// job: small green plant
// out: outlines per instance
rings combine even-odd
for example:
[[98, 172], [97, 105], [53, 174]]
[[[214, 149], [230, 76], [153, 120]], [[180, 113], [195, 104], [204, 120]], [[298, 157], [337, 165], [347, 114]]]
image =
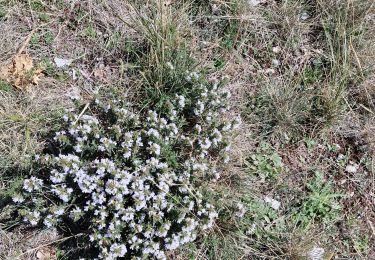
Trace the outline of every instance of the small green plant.
[[30, 47], [34, 49], [38, 46], [39, 40], [39, 35], [36, 33], [35, 33], [31, 36], [30, 43]]
[[0, 19], [4, 18], [6, 16], [7, 12], [7, 11], [4, 7], [0, 6]]
[[333, 143], [334, 144], [327, 142], [325, 142], [325, 143], [327, 147], [329, 152], [334, 153], [335, 153], [341, 148], [339, 144]]
[[49, 15], [45, 13], [41, 13], [40, 15], [39, 13], [39, 19], [43, 22], [49, 22], [50, 20], [50, 16]]
[[0, 80], [0, 91], [7, 92], [14, 92], [14, 88], [8, 83], [2, 80]]
[[214, 63], [214, 67], [219, 70], [223, 68], [224, 68], [227, 63], [227, 62], [224, 57], [217, 57], [219, 58], [215, 59]]
[[282, 234], [286, 228], [285, 218], [279, 214], [279, 212], [271, 207], [270, 205], [263, 200], [252, 198], [243, 202], [244, 207], [245, 206], [247, 212], [244, 216], [240, 221], [241, 232], [245, 235], [252, 237], [259, 240], [272, 242], [276, 242], [282, 238]]
[[302, 73], [302, 84], [304, 85], [308, 85], [320, 82], [323, 78], [324, 74], [322, 62], [318, 59], [316, 59], [311, 63], [312, 64], [305, 67]]
[[112, 50], [119, 46], [121, 42], [121, 36], [119, 32], [114, 32], [110, 37], [107, 42], [106, 45], [106, 47], [108, 50]]
[[370, 242], [368, 237], [366, 236], [359, 238], [354, 238], [353, 241], [353, 246], [356, 251], [360, 254], [363, 255], [367, 255], [369, 251], [370, 247]]
[[51, 45], [53, 43], [54, 37], [53, 33], [51, 31], [47, 30], [44, 34], [43, 36], [44, 40], [47, 45]]
[[315, 147], [317, 143], [317, 141], [311, 138], [307, 137], [306, 138], [305, 136], [304, 141], [308, 150], [311, 151], [313, 147]]
[[49, 76], [55, 76], [57, 72], [57, 69], [54, 63], [52, 62], [47, 58], [43, 58], [39, 64], [38, 63], [38, 67], [42, 68], [44, 72], [45, 73]]
[[307, 229], [313, 222], [318, 221], [327, 222], [335, 219], [337, 216], [341, 208], [338, 199], [343, 195], [335, 193], [332, 189], [332, 183], [325, 180], [322, 173], [316, 171], [316, 175], [314, 179], [306, 184], [306, 189], [308, 190], [308, 194], [306, 198], [302, 201], [300, 206], [296, 207], [296, 209], [293, 216], [295, 223], [301, 227]]
[[88, 39], [95, 39], [97, 37], [97, 33], [95, 29], [91, 23], [90, 25], [89, 25], [83, 30], [82, 35], [82, 36]]
[[247, 160], [247, 168], [249, 172], [258, 176], [264, 181], [265, 180], [274, 179], [283, 171], [284, 167], [283, 162], [282, 164], [282, 159], [277, 152], [273, 151], [270, 147], [270, 145], [266, 143], [262, 143], [260, 149], [255, 153], [250, 156]]
[[30, 0], [30, 4], [31, 8], [35, 11], [39, 11], [40, 12], [44, 10], [44, 6], [41, 1], [37, 0], [32, 0], [31, 2]]

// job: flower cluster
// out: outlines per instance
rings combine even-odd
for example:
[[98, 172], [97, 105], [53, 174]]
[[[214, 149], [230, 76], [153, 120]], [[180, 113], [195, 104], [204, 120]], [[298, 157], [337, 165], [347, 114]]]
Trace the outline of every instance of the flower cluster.
[[[36, 157], [40, 170], [32, 176], [24, 181], [24, 192], [15, 198], [16, 203], [29, 203], [35, 210], [24, 213], [24, 218], [32, 225], [43, 223], [47, 226], [56, 226], [67, 225], [74, 222], [89, 233], [89, 238], [98, 250], [98, 258], [115, 259], [119, 257], [125, 257], [166, 259], [166, 250], [172, 250], [195, 239], [200, 232], [211, 227], [218, 215], [214, 208], [204, 197], [206, 183], [219, 179], [219, 173], [213, 166], [217, 160], [228, 161], [229, 142], [230, 132], [240, 124], [239, 117], [230, 122], [223, 121], [220, 115], [227, 110], [227, 101], [229, 93], [217, 83], [199, 84], [199, 75], [194, 73], [186, 76], [192, 87], [187, 93], [174, 93], [166, 103], [145, 112], [137, 111], [136, 107], [117, 97], [105, 102], [98, 98], [88, 105], [77, 105], [77, 109], [64, 116], [65, 126], [54, 136], [54, 151]], [[45, 203], [35, 202], [39, 194], [49, 198]]]

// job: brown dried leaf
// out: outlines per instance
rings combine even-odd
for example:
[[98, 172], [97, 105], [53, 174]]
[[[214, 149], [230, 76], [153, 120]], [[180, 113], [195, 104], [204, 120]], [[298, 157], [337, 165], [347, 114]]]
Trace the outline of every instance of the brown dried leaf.
[[55, 259], [55, 258], [53, 254], [49, 248], [44, 248], [46, 249], [38, 250], [36, 254], [36, 258], [39, 260], [48, 260]]
[[99, 64], [99, 66], [93, 70], [93, 74], [96, 79], [102, 82], [106, 82], [107, 81], [107, 77], [109, 72], [108, 73], [108, 68], [103, 64]]
[[0, 67], [0, 79], [6, 81], [11, 84], [15, 87], [22, 90], [27, 90], [31, 84], [37, 84], [42, 73], [42, 69], [37, 69], [33, 72], [33, 61], [31, 57], [27, 54], [23, 53], [31, 39], [32, 36], [36, 29], [33, 29], [28, 35], [24, 41], [19, 48], [12, 61], [5, 65]]
[[42, 73], [42, 69], [37, 69], [33, 72], [33, 61], [31, 57], [27, 54], [18, 53], [14, 57], [12, 62], [0, 68], [0, 79], [4, 80], [11, 84], [15, 87], [22, 90], [26, 90], [32, 84], [38, 84], [39, 79]]
[[26, 73], [31, 70], [33, 66], [33, 62], [31, 58], [28, 54], [19, 54], [15, 56], [13, 60], [13, 67], [12, 74], [15, 75], [22, 75]]
[[43, 74], [43, 69], [39, 69], [41, 68], [37, 69], [33, 72], [33, 74], [31, 80], [33, 84], [38, 85], [38, 84], [40, 80], [40, 78]]
[[8, 69], [5, 65], [4, 67], [0, 67], [0, 79], [2, 80], [6, 80], [8, 77]]

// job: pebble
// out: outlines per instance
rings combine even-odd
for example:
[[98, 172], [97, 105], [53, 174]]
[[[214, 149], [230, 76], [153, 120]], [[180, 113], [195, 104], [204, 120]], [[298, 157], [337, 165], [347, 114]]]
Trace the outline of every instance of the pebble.
[[264, 199], [265, 202], [271, 204], [271, 207], [276, 210], [278, 210], [280, 208], [281, 204], [282, 203], [278, 201], [267, 196]]

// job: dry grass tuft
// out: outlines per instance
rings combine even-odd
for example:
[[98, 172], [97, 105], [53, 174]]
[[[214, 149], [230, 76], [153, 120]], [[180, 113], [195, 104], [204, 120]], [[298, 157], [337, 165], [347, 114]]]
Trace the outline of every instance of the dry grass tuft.
[[57, 259], [55, 250], [52, 246], [54, 241], [58, 239], [56, 232], [51, 230], [43, 230], [25, 231], [20, 229], [15, 231], [6, 233], [0, 230], [0, 258], [5, 260], [16, 259], [43, 259], [48, 260]]
[[55, 127], [55, 123], [59, 121], [58, 116], [62, 114], [63, 108], [69, 106], [68, 97], [64, 97], [68, 91], [52, 82], [44, 82], [44, 86], [36, 87], [27, 94], [11, 92], [12, 93], [2, 92], [0, 94], [0, 137], [1, 171], [3, 172], [12, 167], [23, 168], [29, 163], [31, 155], [41, 151], [43, 144], [40, 139], [42, 135], [47, 133], [50, 129]]

